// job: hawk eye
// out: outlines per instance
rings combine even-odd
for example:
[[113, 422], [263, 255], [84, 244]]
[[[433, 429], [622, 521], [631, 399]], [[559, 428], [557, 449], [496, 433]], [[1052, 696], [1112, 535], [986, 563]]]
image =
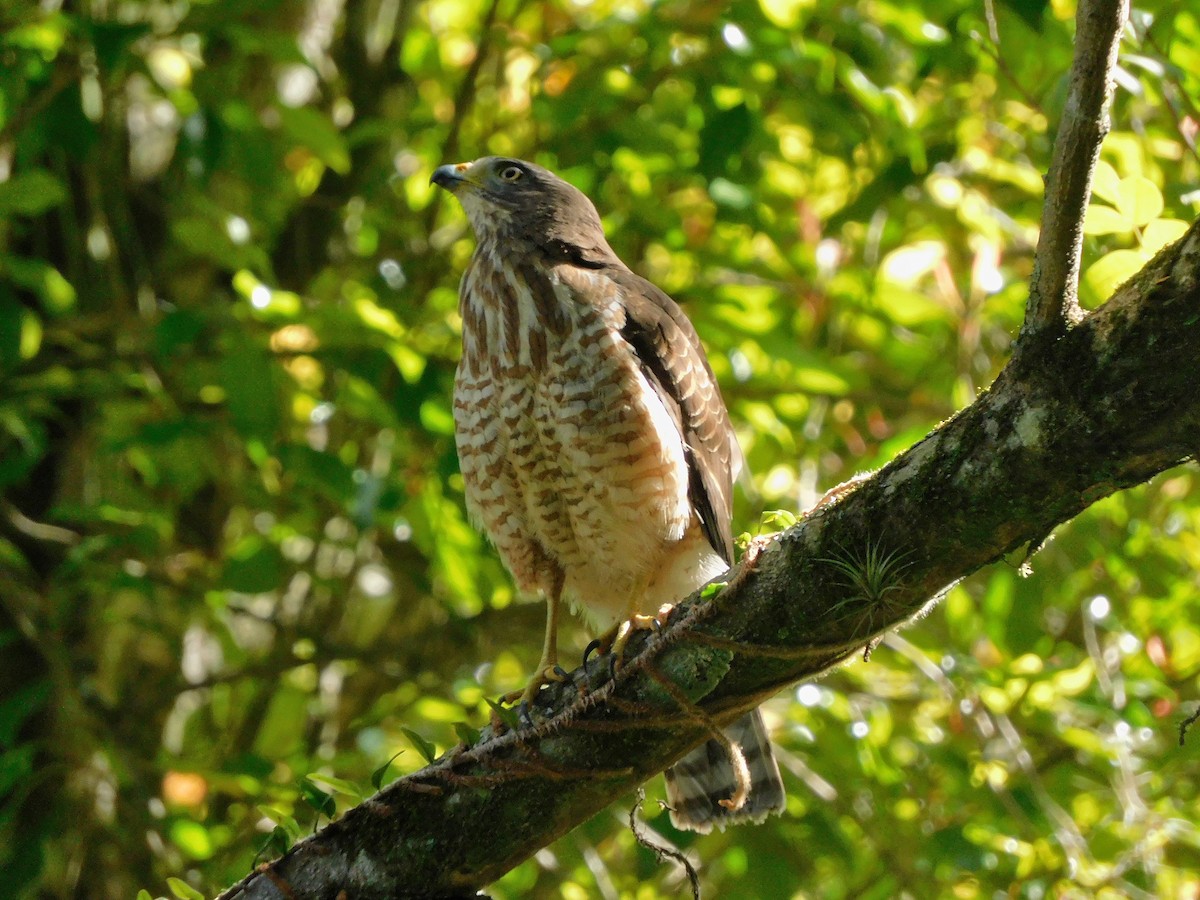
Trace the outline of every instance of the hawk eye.
[[499, 177], [506, 182], [515, 182], [519, 180], [523, 173], [519, 167], [510, 165], [500, 170]]

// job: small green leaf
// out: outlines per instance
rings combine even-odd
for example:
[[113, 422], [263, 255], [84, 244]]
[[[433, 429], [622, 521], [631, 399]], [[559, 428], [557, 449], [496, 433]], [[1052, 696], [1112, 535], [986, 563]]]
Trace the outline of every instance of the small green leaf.
[[277, 823], [276, 827], [282, 828], [291, 839], [298, 838], [303, 832], [296, 820], [290, 815], [275, 807], [263, 804], [258, 804], [257, 809], [263, 816]]
[[455, 722], [453, 726], [455, 733], [464, 746], [469, 748], [478, 742], [480, 736], [479, 731], [473, 728], [466, 723], [462, 722]]
[[136, 900], [155, 900], [152, 896], [149, 891], [143, 888], [144, 889], [140, 889], [136, 897]]
[[277, 825], [272, 830], [264, 839], [257, 850], [256, 859], [265, 853], [270, 853], [275, 856], [280, 856], [287, 852], [291, 845], [292, 839], [288, 832], [283, 826]]
[[319, 814], [331, 818], [336, 810], [336, 804], [332, 796], [316, 786], [308, 777], [300, 779], [299, 787], [301, 798]]
[[699, 597], [706, 600], [716, 596], [727, 586], [728, 582], [719, 581], [717, 582], [712, 582], [704, 586]]
[[760, 523], [763, 528], [785, 529], [793, 526], [799, 521], [799, 517], [790, 510], [780, 509], [764, 511], [760, 517]]
[[513, 730], [517, 730], [519, 726], [518, 715], [516, 709], [506, 707], [486, 697], [485, 701], [497, 717], [504, 725]]
[[331, 776], [317, 773], [310, 773], [306, 779], [318, 785], [322, 785], [333, 791], [358, 800], [362, 798], [362, 792], [359, 786], [349, 781]]
[[167, 883], [173, 894], [180, 900], [206, 900], [205, 896], [200, 892], [193, 888], [180, 878], [174, 877], [167, 877]]
[[410, 741], [420, 754], [428, 763], [432, 763], [436, 758], [436, 749], [434, 745], [423, 737], [411, 729], [402, 727], [401, 730]]
[[401, 750], [396, 753], [389, 760], [372, 772], [370, 779], [372, 784], [377, 791], [383, 788], [383, 781], [389, 769], [394, 761], [406, 751]]

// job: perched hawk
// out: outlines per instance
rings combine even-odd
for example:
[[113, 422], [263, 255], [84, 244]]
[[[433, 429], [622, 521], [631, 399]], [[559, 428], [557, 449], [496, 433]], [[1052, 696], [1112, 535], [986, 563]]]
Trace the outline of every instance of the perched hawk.
[[[673, 299], [622, 264], [607, 242], [595, 207], [579, 190], [540, 166], [514, 159], [490, 157], [438, 168], [430, 180], [458, 197], [476, 234], [477, 246], [460, 285], [463, 351], [455, 382], [454, 420], [469, 515], [487, 532], [521, 590], [546, 594], [548, 613], [543, 656], [526, 697], [555, 676], [557, 617], [562, 596], [600, 629], [631, 621], [641, 623], [726, 570], [732, 560], [732, 484], [743, 461], [725, 406], [695, 330]], [[716, 739], [692, 752], [667, 772], [667, 792], [675, 826], [703, 832], [742, 819], [758, 820], [785, 807], [782, 781], [757, 710], [732, 725], [725, 734], [740, 746], [750, 773], [750, 794], [738, 810], [720, 805], [734, 793], [735, 781], [727, 750]]]

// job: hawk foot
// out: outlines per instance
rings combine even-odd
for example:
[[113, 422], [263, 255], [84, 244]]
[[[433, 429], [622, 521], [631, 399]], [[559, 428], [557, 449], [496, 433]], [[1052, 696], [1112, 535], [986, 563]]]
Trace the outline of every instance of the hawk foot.
[[524, 690], [510, 692], [501, 696], [499, 703], [510, 705], [519, 702], [523, 704], [532, 702], [543, 685], [568, 681], [569, 675], [556, 663], [547, 664], [547, 660], [543, 660], [537, 672], [529, 682]]
[[[612, 666], [614, 675], [624, 662], [623, 656], [626, 646], [629, 640], [636, 631], [649, 630], [658, 631], [668, 620], [674, 608], [673, 604], [668, 603], [662, 605], [654, 616], [635, 613], [617, 626], [613, 635], [609, 640], [608, 652], [612, 654]], [[603, 641], [608, 633], [600, 639]]]

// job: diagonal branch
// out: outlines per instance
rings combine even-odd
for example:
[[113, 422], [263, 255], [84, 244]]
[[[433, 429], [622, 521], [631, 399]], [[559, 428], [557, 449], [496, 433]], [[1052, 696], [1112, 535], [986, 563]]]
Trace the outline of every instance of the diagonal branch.
[[[714, 599], [691, 598], [658, 635], [633, 642], [637, 652], [613, 682], [600, 659], [574, 674], [572, 682], [544, 691], [532, 723], [516, 730], [487, 731], [477, 745], [450, 754], [391, 785], [227, 892], [225, 898], [467, 897], [708, 739], [710, 724], [725, 725], [784, 686], [837, 666], [875, 638], [913, 618], [956, 581], [1020, 548], [1038, 545], [1049, 532], [1097, 500], [1185, 461], [1200, 448], [1200, 394], [1180, 372], [1193, 371], [1200, 348], [1200, 226], [1197, 221], [1180, 242], [1164, 250], [1107, 303], [1052, 344], [1009, 365], [987, 393], [845, 497], [782, 533]], [[845, 567], [872, 556], [906, 561], [869, 592], [847, 584]]]
[[1025, 319], [1017, 350], [1036, 344], [1039, 337], [1056, 338], [1082, 317], [1077, 298], [1084, 217], [1102, 141], [1109, 131], [1108, 111], [1113, 93], [1113, 74], [1120, 37], [1129, 14], [1128, 0], [1080, 0], [1076, 20], [1076, 52], [1070, 77], [1069, 90], [1046, 179], [1046, 196]]

